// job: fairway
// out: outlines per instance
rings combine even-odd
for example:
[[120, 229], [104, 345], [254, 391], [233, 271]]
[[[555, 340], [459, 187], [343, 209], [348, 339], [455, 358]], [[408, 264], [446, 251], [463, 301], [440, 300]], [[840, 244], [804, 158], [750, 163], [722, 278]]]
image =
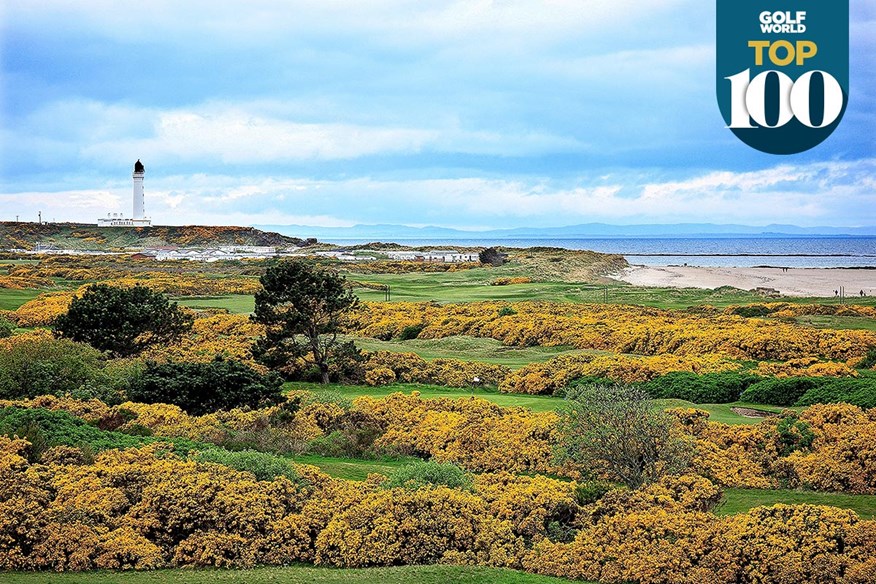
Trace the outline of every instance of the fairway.
[[797, 317], [794, 320], [799, 324], [816, 328], [837, 329], [862, 330], [876, 331], [876, 319], [863, 317], [845, 316], [813, 315]]
[[345, 337], [351, 340], [361, 349], [372, 352], [382, 350], [400, 353], [412, 352], [427, 360], [447, 358], [504, 365], [512, 369], [517, 369], [533, 362], [543, 362], [562, 354], [571, 354], [589, 352], [562, 346], [546, 347], [509, 347], [494, 339], [463, 336], [451, 336], [437, 339], [414, 339], [403, 341], [383, 341], [368, 337]]
[[[554, 411], [562, 407], [565, 402], [563, 398], [553, 396], [501, 393], [494, 389], [484, 388], [450, 388], [442, 386], [398, 383], [376, 387], [361, 385], [327, 384], [300, 382], [287, 382], [284, 386], [285, 391], [302, 390], [317, 392], [328, 391], [335, 392], [351, 400], [361, 396], [369, 396], [377, 398], [385, 397], [393, 393], [409, 394], [415, 391], [424, 399], [445, 398], [455, 399], [473, 397], [480, 398], [504, 407], [526, 407], [535, 412]], [[740, 407], [758, 410], [768, 413], [779, 413], [784, 409], [799, 409], [738, 402], [723, 404], [695, 404], [689, 401], [673, 399], [654, 400], [655, 405], [662, 408], [693, 408], [709, 411], [710, 420], [731, 425], [758, 424], [763, 418], [744, 416], [732, 411], [732, 408]]]
[[757, 506], [769, 506], [777, 504], [799, 504], [826, 505], [853, 510], [863, 519], [876, 519], [876, 495], [857, 495], [841, 493], [828, 493], [796, 490], [780, 489], [774, 490], [725, 488], [724, 497], [714, 512], [719, 515], [731, 515], [745, 512]]
[[186, 569], [131, 572], [117, 572], [53, 573], [49, 572], [31, 573], [7, 573], [2, 576], [3, 584], [115, 584], [121, 582], [129, 584], [366, 584], [558, 584], [569, 580], [529, 574], [506, 569], [436, 565], [432, 566], [409, 566], [382, 568], [348, 569], [320, 568], [305, 566], [274, 567], [245, 570], [204, 570]]
[[15, 310], [25, 303], [37, 297], [43, 290], [26, 289], [24, 290], [0, 288], [0, 310]]
[[223, 296], [183, 297], [173, 298], [179, 305], [188, 307], [194, 309], [226, 309], [233, 314], [249, 314], [253, 312], [255, 303], [253, 295], [226, 295]]
[[295, 382], [289, 382], [283, 385], [288, 390], [297, 389], [318, 392], [328, 390], [336, 392], [345, 397], [352, 399], [362, 396], [369, 396], [378, 398], [387, 396], [393, 393], [402, 393], [409, 394], [415, 391], [420, 393], [421, 397], [426, 399], [441, 398], [455, 399], [473, 397], [481, 398], [504, 407], [526, 407], [536, 412], [555, 410], [564, 403], [562, 399], [549, 396], [526, 395], [520, 394], [502, 394], [495, 390], [479, 388], [468, 389], [419, 384], [404, 384], [400, 383], [377, 387], [353, 385], [332, 384], [324, 385], [315, 383]]

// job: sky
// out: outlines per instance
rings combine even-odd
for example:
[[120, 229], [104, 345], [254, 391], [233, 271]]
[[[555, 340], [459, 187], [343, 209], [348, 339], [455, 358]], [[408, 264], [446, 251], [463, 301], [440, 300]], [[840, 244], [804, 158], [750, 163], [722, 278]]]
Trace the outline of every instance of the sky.
[[294, 224], [320, 226], [367, 224], [435, 225], [467, 229], [552, 226], [597, 222], [618, 224], [691, 222], [855, 226], [876, 226], [876, 0], [851, 0], [850, 103], [841, 125], [828, 140], [808, 152], [786, 157], [760, 153], [743, 144], [726, 128], [715, 99], [715, 6], [712, 0], [347, 0], [247, 0], [143, 0], [133, 3], [110, 0], [2, 0], [0, 8], [0, 220], [22, 219], [93, 222], [108, 212], [131, 213], [131, 171], [137, 158], [146, 165], [146, 211], [156, 224]]

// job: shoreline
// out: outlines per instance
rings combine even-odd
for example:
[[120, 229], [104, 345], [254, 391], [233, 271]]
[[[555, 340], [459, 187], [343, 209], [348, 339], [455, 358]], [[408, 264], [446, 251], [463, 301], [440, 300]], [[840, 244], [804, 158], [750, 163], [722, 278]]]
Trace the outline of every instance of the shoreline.
[[611, 277], [638, 286], [713, 289], [726, 286], [747, 290], [758, 288], [771, 288], [785, 296], [834, 298], [841, 287], [845, 287], [845, 297], [850, 300], [859, 296], [862, 290], [868, 297], [876, 295], [876, 272], [867, 268], [791, 268], [769, 267], [711, 267], [689, 266], [654, 266], [632, 265]]

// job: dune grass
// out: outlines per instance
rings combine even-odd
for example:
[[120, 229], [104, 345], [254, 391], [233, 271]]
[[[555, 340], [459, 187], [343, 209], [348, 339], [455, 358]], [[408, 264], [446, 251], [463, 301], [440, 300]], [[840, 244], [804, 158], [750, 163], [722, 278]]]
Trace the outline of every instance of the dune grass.
[[21, 573], [4, 573], [2, 577], [3, 584], [114, 584], [121, 582], [128, 584], [279, 584], [435, 584], [558, 584], [569, 580], [536, 575], [505, 569], [462, 566], [405, 566], [384, 568], [340, 569], [297, 565], [285, 567], [269, 567], [244, 570], [210, 570], [182, 569], [119, 573], [103, 571], [79, 573], [59, 573], [43, 572]]

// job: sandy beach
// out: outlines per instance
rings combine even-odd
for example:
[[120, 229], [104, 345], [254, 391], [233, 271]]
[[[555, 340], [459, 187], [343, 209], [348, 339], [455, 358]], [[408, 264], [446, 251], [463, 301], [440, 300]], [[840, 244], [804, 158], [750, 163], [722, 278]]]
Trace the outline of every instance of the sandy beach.
[[745, 290], [761, 287], [774, 289], [787, 296], [804, 296], [835, 297], [835, 291], [844, 285], [846, 297], [858, 296], [862, 289], [868, 297], [876, 294], [876, 270], [823, 268], [789, 268], [784, 271], [780, 268], [699, 267], [691, 266], [631, 266], [615, 277], [620, 280], [636, 285], [663, 287], [717, 288], [723, 286], [730, 286]]

